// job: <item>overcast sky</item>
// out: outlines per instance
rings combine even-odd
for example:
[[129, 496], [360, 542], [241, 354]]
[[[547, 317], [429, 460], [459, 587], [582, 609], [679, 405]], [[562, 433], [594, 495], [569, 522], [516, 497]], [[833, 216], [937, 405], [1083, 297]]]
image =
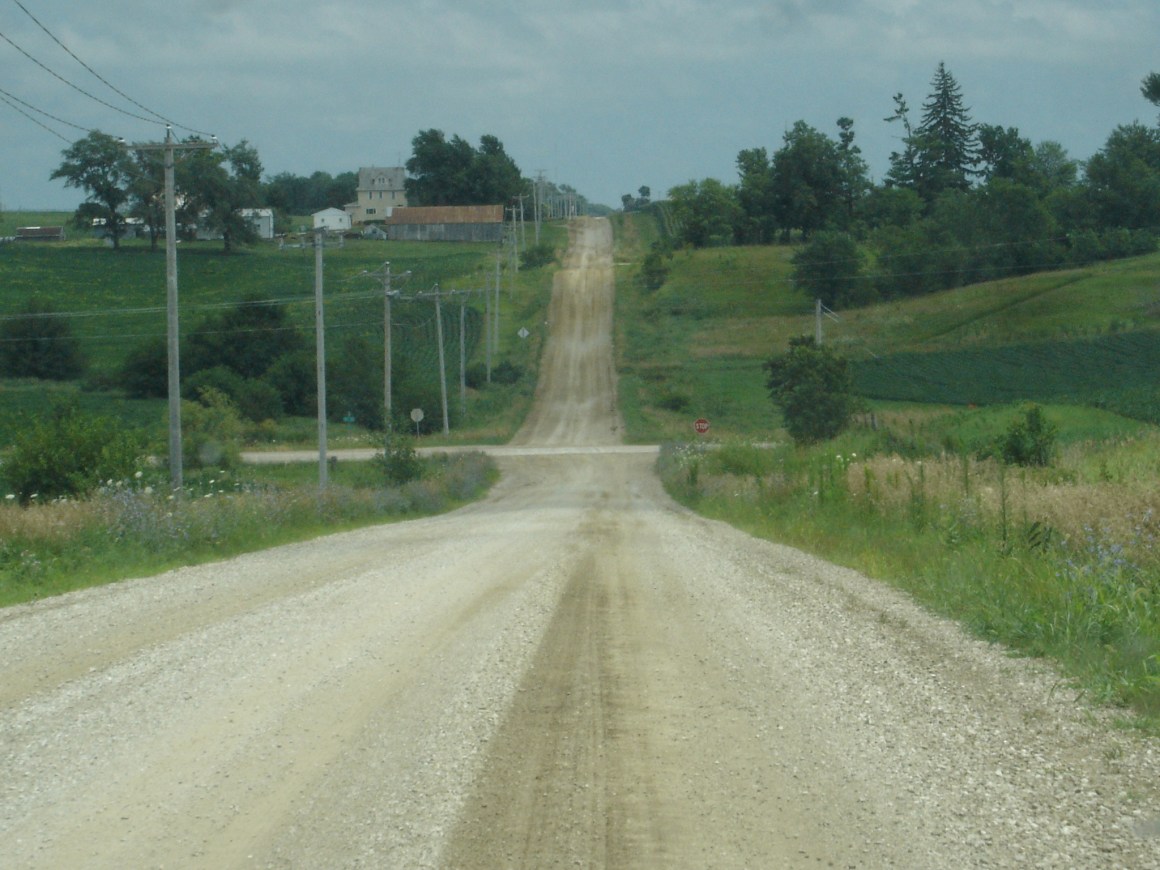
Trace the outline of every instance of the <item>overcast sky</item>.
[[[621, 196], [648, 184], [657, 198], [679, 183], [711, 177], [733, 184], [738, 151], [759, 146], [775, 151], [787, 129], [800, 119], [837, 138], [836, 119], [849, 116], [874, 178], [882, 178], [900, 130], [884, 122], [901, 91], [917, 119], [939, 61], [957, 78], [974, 121], [1016, 127], [1031, 141], [1058, 140], [1075, 159], [1086, 159], [1100, 149], [1117, 124], [1157, 121], [1157, 110], [1140, 95], [1141, 79], [1160, 68], [1160, 2], [1153, 0], [631, 0], [100, 0], [0, 0], [0, 90], [59, 120], [17, 106], [60, 136], [0, 102], [0, 204], [5, 208], [74, 208], [82, 195], [48, 179], [69, 142], [94, 128], [135, 141], [163, 139], [165, 126], [125, 115], [97, 99], [139, 116], [174, 120], [179, 137], [195, 130], [216, 134], [227, 145], [246, 139], [258, 149], [267, 174], [353, 171], [363, 165], [402, 165], [416, 133], [433, 127], [477, 143], [483, 134], [496, 135], [527, 177], [542, 171], [554, 182], [570, 184], [593, 201], [618, 206]], [[53, 37], [142, 108], [121, 97], [69, 55]], [[59, 79], [20, 52], [12, 43], [57, 74]]]

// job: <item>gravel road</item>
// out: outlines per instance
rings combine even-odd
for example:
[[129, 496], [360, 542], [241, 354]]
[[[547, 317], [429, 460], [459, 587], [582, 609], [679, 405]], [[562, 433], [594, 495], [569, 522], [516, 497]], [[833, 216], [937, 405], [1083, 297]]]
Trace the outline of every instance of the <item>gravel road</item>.
[[1087, 709], [1045, 664], [1008, 657], [855, 572], [698, 518], [668, 500], [654, 477], [650, 451], [621, 449], [611, 357], [611, 234], [605, 220], [576, 221], [568, 260], [557, 281], [543, 375], [534, 413], [506, 451], [496, 451], [504, 475], [488, 499], [442, 517], [354, 532], [0, 611], [0, 868], [813, 868], [1160, 868], [1160, 743], [1114, 727], [1109, 714]]

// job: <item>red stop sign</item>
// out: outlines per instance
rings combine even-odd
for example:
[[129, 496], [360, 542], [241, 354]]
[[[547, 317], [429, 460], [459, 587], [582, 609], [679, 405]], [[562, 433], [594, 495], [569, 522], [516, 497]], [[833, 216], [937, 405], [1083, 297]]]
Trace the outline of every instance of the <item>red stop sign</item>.
[[707, 433], [710, 427], [710, 424], [708, 420], [704, 418], [699, 418], [694, 423], [694, 428], [697, 433], [702, 435]]

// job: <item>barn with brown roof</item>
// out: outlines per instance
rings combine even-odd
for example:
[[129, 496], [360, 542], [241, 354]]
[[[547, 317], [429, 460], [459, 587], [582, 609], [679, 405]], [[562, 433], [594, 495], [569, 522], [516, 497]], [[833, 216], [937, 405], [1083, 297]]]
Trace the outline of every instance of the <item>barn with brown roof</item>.
[[383, 225], [390, 240], [416, 241], [503, 242], [504, 209], [502, 205], [470, 206], [396, 207]]

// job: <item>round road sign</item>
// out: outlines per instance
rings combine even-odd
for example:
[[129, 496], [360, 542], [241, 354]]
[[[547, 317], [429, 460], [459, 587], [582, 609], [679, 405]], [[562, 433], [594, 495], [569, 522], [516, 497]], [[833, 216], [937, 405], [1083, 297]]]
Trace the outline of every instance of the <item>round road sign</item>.
[[707, 433], [710, 427], [710, 424], [708, 420], [704, 418], [699, 418], [694, 423], [694, 428], [697, 433], [703, 435]]

